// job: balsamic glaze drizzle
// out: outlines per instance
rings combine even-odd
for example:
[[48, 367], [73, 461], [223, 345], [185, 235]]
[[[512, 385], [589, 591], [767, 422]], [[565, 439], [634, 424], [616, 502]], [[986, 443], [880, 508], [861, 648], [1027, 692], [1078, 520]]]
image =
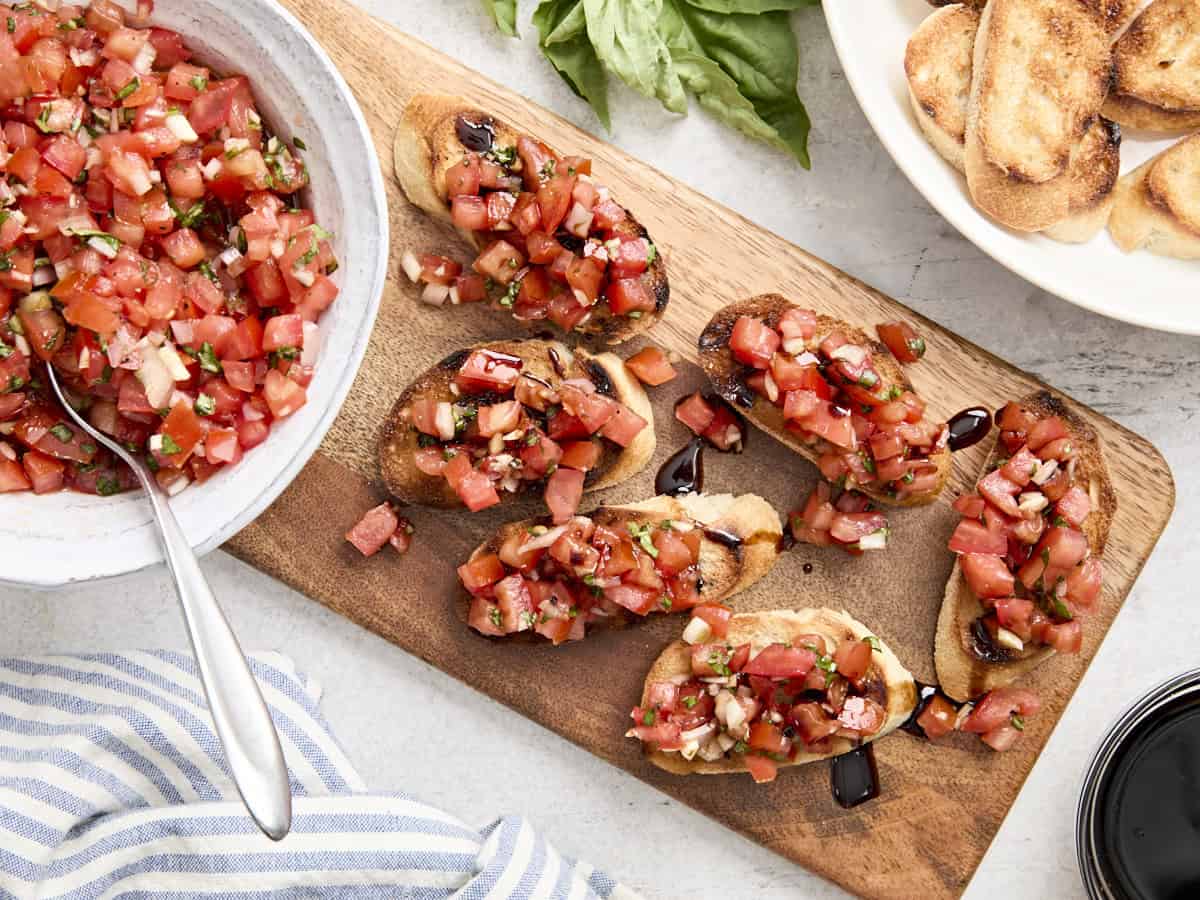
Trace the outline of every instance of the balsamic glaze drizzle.
[[703, 490], [704, 477], [703, 454], [705, 443], [701, 437], [696, 436], [684, 448], [673, 455], [663, 464], [657, 474], [655, 484], [656, 494], [672, 496], [687, 493], [697, 493]]
[[831, 787], [834, 798], [843, 808], [850, 809], [877, 797], [880, 791], [877, 768], [871, 744], [865, 744], [831, 760]]
[[952, 417], [947, 423], [949, 434], [947, 445], [952, 452], [966, 449], [978, 443], [988, 435], [992, 426], [992, 415], [986, 408], [974, 407], [963, 410]]
[[490, 121], [473, 122], [460, 115], [456, 122], [456, 134], [459, 140], [467, 150], [479, 153], [485, 153], [492, 149], [495, 136], [494, 129]]

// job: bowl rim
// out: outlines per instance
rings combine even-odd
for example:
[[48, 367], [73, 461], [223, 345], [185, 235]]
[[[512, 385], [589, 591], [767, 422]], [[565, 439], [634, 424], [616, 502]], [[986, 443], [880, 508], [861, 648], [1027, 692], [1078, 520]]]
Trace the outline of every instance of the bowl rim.
[[[353, 92], [324, 48], [298, 19], [276, 0], [250, 0], [269, 11], [308, 47], [346, 105], [366, 153], [368, 189], [375, 205], [380, 251], [363, 284], [365, 307], [356, 328], [350, 352], [343, 365], [343, 376], [333, 389], [322, 415], [298, 444], [288, 462], [247, 502], [241, 504], [241, 511], [227, 520], [202, 541], [191, 543], [197, 556], [204, 556], [216, 549], [260, 516], [295, 479], [317, 450], [340, 411], [360, 369], [378, 313], [389, 267], [390, 224], [382, 169], [371, 131]], [[123, 578], [153, 569], [166, 561], [158, 544], [153, 558], [134, 566], [110, 565], [93, 575], [56, 576], [51, 569], [42, 577], [11, 579], [0, 573], [0, 587], [31, 588], [41, 590], [54, 590], [84, 583], [96, 583]], [[129, 492], [128, 497], [139, 497], [141, 492]]]

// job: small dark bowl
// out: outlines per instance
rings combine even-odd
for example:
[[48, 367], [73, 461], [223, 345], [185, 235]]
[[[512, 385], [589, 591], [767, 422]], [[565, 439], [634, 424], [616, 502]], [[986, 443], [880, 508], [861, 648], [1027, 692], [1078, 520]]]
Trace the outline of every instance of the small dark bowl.
[[1200, 897], [1200, 669], [1174, 677], [1146, 693], [1120, 717], [1100, 745], [1085, 776], [1077, 816], [1077, 854], [1084, 886], [1092, 900], [1177, 900]]

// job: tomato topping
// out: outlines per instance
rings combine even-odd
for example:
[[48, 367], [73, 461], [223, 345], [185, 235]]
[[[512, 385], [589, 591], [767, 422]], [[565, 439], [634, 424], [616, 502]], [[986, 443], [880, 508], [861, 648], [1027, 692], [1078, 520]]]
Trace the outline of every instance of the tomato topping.
[[356, 547], [363, 556], [372, 556], [384, 546], [399, 526], [399, 519], [390, 504], [385, 502], [367, 512], [361, 520], [345, 535], [345, 539]]
[[1014, 577], [1001, 556], [970, 552], [960, 554], [959, 561], [968, 585], [978, 598], [987, 598], [1008, 597], [1013, 593]]
[[675, 408], [675, 417], [697, 435], [702, 435], [713, 423], [716, 411], [700, 393], [696, 392], [677, 404]]
[[771, 359], [781, 342], [779, 335], [761, 321], [748, 316], [741, 316], [735, 323], [730, 339], [730, 349], [736, 359], [745, 364], [758, 369], [765, 369], [769, 366]]
[[917, 718], [917, 722], [929, 740], [936, 740], [953, 731], [957, 715], [957, 710], [953, 704], [940, 694], [934, 694], [924, 706]]
[[917, 362], [924, 356], [926, 349], [924, 339], [920, 337], [910, 325], [902, 321], [895, 321], [877, 325], [876, 327], [880, 340], [884, 343], [895, 358], [902, 363], [909, 364]]
[[750, 660], [742, 670], [746, 675], [757, 675], [774, 678], [785, 678], [802, 677], [812, 669], [816, 661], [816, 655], [808, 649], [792, 647], [781, 644], [774, 644], [766, 647]]
[[720, 604], [706, 603], [692, 608], [692, 615], [705, 621], [708, 625], [713, 635], [722, 640], [727, 636], [729, 623], [733, 613], [730, 608]]
[[547, 484], [545, 498], [555, 523], [560, 524], [570, 519], [578, 508], [582, 496], [585, 476], [583, 472], [559, 466], [551, 476]]

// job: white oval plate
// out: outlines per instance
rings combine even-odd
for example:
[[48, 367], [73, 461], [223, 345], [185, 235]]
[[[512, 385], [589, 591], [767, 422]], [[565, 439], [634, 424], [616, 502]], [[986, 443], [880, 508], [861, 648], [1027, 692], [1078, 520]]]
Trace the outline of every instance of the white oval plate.
[[[1106, 231], [1085, 245], [1065, 245], [1039, 235], [1025, 235], [997, 225], [976, 210], [969, 199], [964, 178], [927, 143], [911, 113], [903, 64], [907, 41], [920, 22], [935, 9], [923, 0], [874, 0], [868, 13], [857, 0], [825, 0], [824, 8], [831, 35], [849, 83], [874, 130], [899, 167], [935, 209], [972, 242], [998, 262], [1042, 288], [1070, 302], [1109, 317], [1158, 330], [1200, 335], [1200, 304], [1194, 302], [1200, 264], [1155, 256], [1144, 252], [1125, 255], [1112, 242]], [[1126, 129], [1122, 149], [1122, 172], [1127, 172], [1174, 141], [1148, 139]]]
[[[341, 266], [334, 277], [342, 292], [320, 320], [322, 345], [306, 406], [274, 427], [265, 443], [248, 452], [240, 464], [182, 492], [170, 502], [188, 539], [200, 554], [213, 550], [259, 515], [293, 480], [321, 442], [351, 386], [367, 346], [386, 276], [389, 241], [385, 190], [371, 135], [349, 88], [323, 50], [292, 15], [270, 0], [158, 0], [152, 23], [180, 31], [199, 57], [223, 73], [244, 72], [250, 76], [259, 108], [270, 125], [284, 137], [300, 136], [309, 149], [304, 155], [313, 180], [307, 198], [320, 223], [336, 234], [333, 242]], [[130, 573], [158, 563], [162, 557], [146, 503], [139, 491], [105, 498], [64, 492], [40, 497], [29, 493], [0, 495], [0, 582], [47, 588]]]

